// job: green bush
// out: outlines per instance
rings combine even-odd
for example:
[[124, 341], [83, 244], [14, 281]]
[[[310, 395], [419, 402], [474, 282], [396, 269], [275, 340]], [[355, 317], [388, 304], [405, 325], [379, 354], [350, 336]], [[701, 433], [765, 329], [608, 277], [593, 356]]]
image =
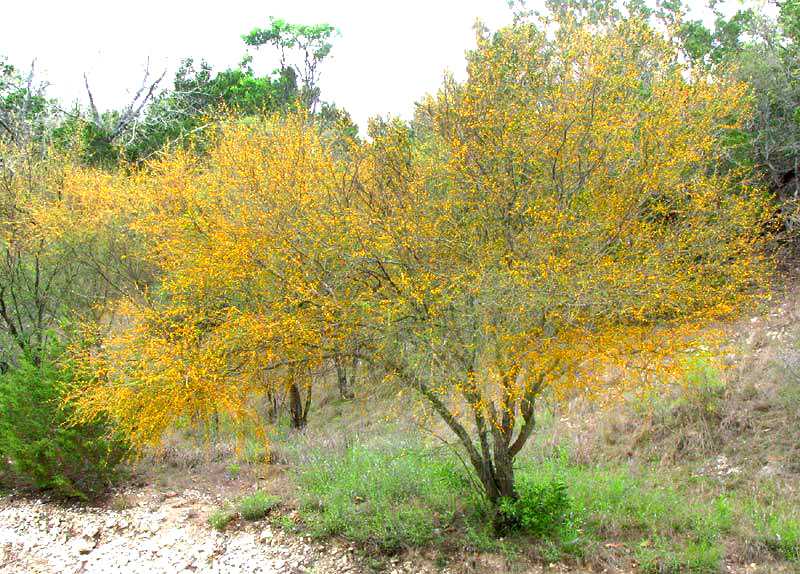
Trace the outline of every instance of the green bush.
[[43, 359], [39, 365], [24, 358], [18, 367], [0, 377], [0, 455], [9, 467], [5, 474], [16, 482], [42, 490], [49, 490], [66, 497], [84, 499], [97, 495], [107, 488], [116, 476], [119, 463], [125, 458], [129, 450], [123, 441], [112, 435], [109, 425], [102, 421], [86, 424], [67, 426], [72, 409], [62, 404], [63, 393], [72, 380], [71, 370], [56, 365], [52, 360]]
[[567, 486], [563, 481], [554, 478], [544, 481], [538, 477], [523, 475], [518, 478], [519, 499], [503, 498], [498, 507], [498, 526], [500, 530], [515, 531], [522, 531], [534, 536], [543, 537], [554, 533], [567, 520], [570, 509], [570, 502], [567, 492]]
[[238, 507], [240, 515], [244, 520], [253, 521], [262, 519], [265, 516], [280, 503], [280, 498], [262, 491], [258, 491], [250, 495], [243, 497], [240, 501]]

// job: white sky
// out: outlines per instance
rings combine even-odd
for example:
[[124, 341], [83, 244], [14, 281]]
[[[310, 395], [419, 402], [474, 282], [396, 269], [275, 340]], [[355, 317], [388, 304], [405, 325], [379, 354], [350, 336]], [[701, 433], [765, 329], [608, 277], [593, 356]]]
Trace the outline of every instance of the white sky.
[[[50, 82], [49, 94], [67, 103], [86, 99], [82, 73], [87, 74], [99, 109], [122, 108], [140, 85], [145, 62], [150, 58], [150, 69], [156, 76], [168, 69], [162, 87], [171, 87], [175, 70], [183, 57], [205, 58], [218, 71], [238, 65], [247, 48], [240, 37], [255, 27], [268, 27], [270, 15], [297, 24], [328, 23], [340, 29], [341, 36], [334, 39], [330, 58], [321, 64], [322, 100], [332, 101], [348, 110], [363, 132], [367, 118], [388, 113], [409, 118], [415, 102], [425, 93], [435, 91], [441, 84], [443, 72], [448, 68], [459, 79], [466, 77], [464, 51], [475, 46], [473, 24], [478, 17], [493, 31], [511, 22], [512, 14], [505, 0], [261, 0], [194, 1], [180, 0], [71, 0], [0, 0], [0, 17], [4, 22], [0, 43], [0, 54], [25, 71], [35, 57], [37, 76]], [[261, 74], [277, 68], [277, 54], [264, 48], [255, 54], [254, 68]], [[541, 5], [540, 0], [528, 0], [528, 9]], [[704, 0], [689, 0], [688, 4], [704, 4]]]
[[[44, 0], [23, 2], [0, 0], [0, 17], [5, 22], [0, 40], [0, 55], [8, 56], [9, 62], [25, 71], [35, 57], [37, 76], [50, 82], [49, 94], [68, 102], [86, 98], [82, 75], [86, 71], [96, 104], [100, 110], [125, 106], [141, 83], [144, 66], [149, 56], [152, 74], [169, 69], [162, 86], [170, 88], [175, 70], [183, 57], [205, 58], [218, 71], [238, 65], [247, 49], [240, 36], [257, 27], [268, 27], [270, 15], [297, 24], [328, 23], [340, 29], [342, 37], [335, 37], [329, 59], [320, 64], [322, 100], [333, 101], [348, 110], [363, 131], [368, 117], [390, 114], [410, 117], [415, 100], [439, 87], [445, 69], [449, 69], [459, 77], [465, 77], [464, 51], [474, 46], [473, 24], [477, 16], [493, 30], [510, 23], [512, 16], [505, 0], [407, 0], [403, 2], [374, 0], [267, 0], [263, 1], [232, 0], [212, 2], [177, 0], [135, 0], [131, 2], [86, 0]], [[277, 53], [266, 48], [254, 53], [256, 72], [267, 73], [277, 67]]]

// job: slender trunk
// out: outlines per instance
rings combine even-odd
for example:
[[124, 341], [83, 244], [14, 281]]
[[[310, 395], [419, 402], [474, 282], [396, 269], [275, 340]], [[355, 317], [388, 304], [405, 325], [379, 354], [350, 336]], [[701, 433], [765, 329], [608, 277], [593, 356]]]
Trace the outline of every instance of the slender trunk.
[[310, 379], [306, 391], [306, 397], [303, 401], [302, 393], [295, 374], [294, 367], [290, 369], [289, 393], [291, 424], [294, 429], [301, 429], [306, 426], [308, 413], [310, 408], [312, 393], [312, 385]]
[[272, 423], [276, 420], [278, 408], [277, 401], [277, 395], [271, 386], [267, 388], [267, 401], [268, 405], [267, 410], [267, 417], [270, 423]]
[[[354, 398], [354, 392], [352, 386], [355, 374], [355, 370], [348, 381], [347, 369], [342, 359], [338, 354], [334, 358], [334, 362], [336, 370], [338, 386], [340, 394], [340, 398], [347, 400]], [[354, 366], [357, 365], [356, 359], [354, 359]]]
[[305, 403], [302, 415], [303, 421], [303, 426], [305, 426], [307, 419], [308, 414], [310, 407], [312, 396], [313, 380], [309, 380], [309, 384], [306, 390], [306, 396]]
[[306, 421], [304, 414], [303, 405], [299, 388], [296, 382], [292, 381], [289, 388], [290, 414], [292, 428], [301, 429], [305, 427]]
[[513, 456], [509, 448], [509, 444], [499, 431], [495, 430], [494, 435], [494, 458], [495, 482], [500, 498], [505, 497], [514, 499], [519, 498], [515, 488], [513, 464]]

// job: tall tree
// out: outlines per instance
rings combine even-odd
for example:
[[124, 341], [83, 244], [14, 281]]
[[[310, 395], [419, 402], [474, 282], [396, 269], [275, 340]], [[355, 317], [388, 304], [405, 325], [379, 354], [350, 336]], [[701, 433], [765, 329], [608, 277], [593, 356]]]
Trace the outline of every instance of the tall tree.
[[[241, 36], [246, 44], [257, 49], [269, 44], [280, 53], [280, 76], [288, 75], [292, 69], [303, 84], [303, 100], [310, 110], [315, 113], [321, 91], [317, 85], [320, 77], [319, 65], [330, 53], [332, 45], [329, 41], [334, 34], [339, 34], [338, 30], [328, 24], [308, 25], [291, 24], [281, 19], [270, 18], [270, 28], [255, 28], [248, 34]], [[292, 51], [298, 51], [303, 63], [291, 63], [293, 56]]]

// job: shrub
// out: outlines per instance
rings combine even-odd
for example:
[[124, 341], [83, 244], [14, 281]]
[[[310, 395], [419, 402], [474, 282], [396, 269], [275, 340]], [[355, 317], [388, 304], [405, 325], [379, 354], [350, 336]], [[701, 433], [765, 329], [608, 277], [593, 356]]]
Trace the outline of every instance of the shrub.
[[22, 359], [18, 368], [0, 376], [0, 454], [9, 468], [7, 473], [14, 481], [43, 490], [50, 490], [61, 496], [84, 499], [97, 495], [110, 485], [117, 474], [119, 464], [129, 452], [127, 445], [113, 433], [106, 421], [69, 426], [68, 422], [72, 411], [72, 406], [62, 404], [62, 396], [72, 379], [71, 369], [57, 366], [52, 360], [43, 359], [39, 365], [28, 359]]
[[246, 496], [241, 499], [238, 506], [241, 517], [245, 520], [253, 521], [262, 519], [265, 516], [280, 503], [280, 498], [262, 491], [258, 491], [250, 495]]
[[518, 481], [519, 499], [503, 498], [498, 506], [498, 515], [497, 526], [499, 530], [516, 531], [523, 531], [533, 536], [542, 537], [555, 533], [566, 520], [571, 506], [566, 484], [561, 480], [554, 478], [544, 481], [535, 477], [522, 475]]

